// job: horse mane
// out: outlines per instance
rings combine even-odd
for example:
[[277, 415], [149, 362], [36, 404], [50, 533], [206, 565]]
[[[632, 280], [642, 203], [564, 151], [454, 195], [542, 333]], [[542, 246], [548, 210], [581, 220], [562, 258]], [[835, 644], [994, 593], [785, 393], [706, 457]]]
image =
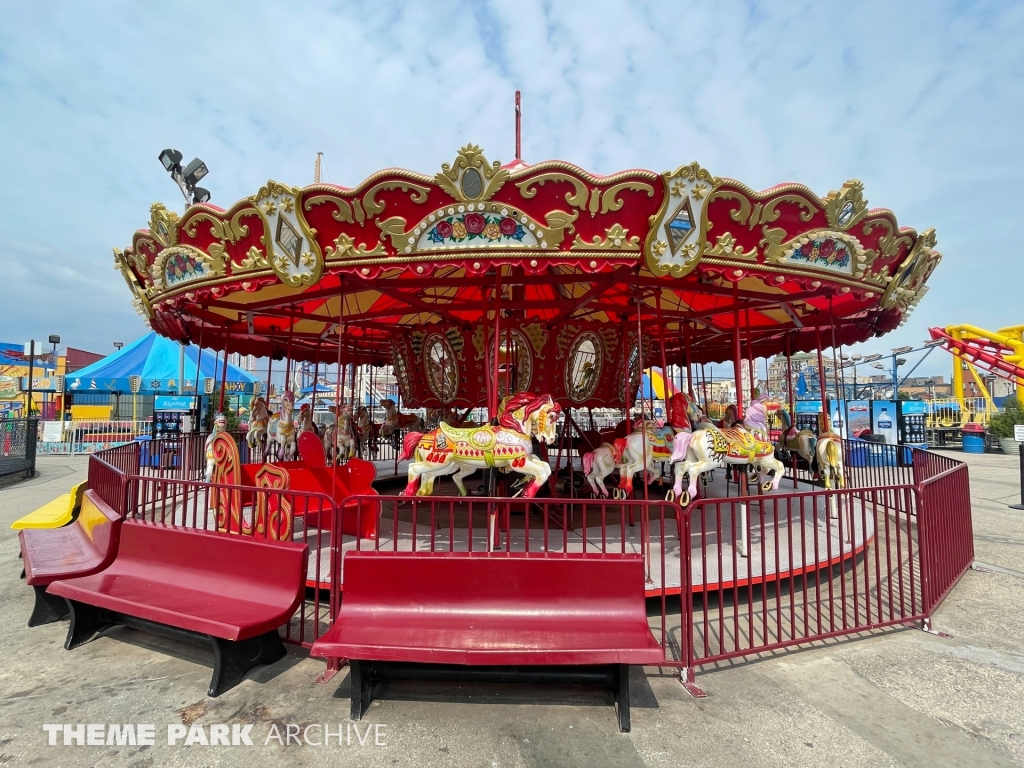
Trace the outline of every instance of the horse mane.
[[531, 409], [536, 400], [542, 400], [528, 392], [520, 392], [502, 399], [498, 411], [498, 420], [500, 426], [518, 431], [522, 426], [513, 416], [514, 412], [521, 407], [525, 407], [527, 416], [540, 408], [539, 404]]

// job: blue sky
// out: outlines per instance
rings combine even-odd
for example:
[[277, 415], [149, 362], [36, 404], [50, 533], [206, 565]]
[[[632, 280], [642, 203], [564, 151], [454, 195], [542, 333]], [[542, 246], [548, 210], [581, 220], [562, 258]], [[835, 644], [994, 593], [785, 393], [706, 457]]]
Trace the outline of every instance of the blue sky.
[[[310, 183], [315, 152], [325, 152], [325, 179], [351, 186], [378, 169], [397, 165], [432, 174], [466, 142], [481, 144], [492, 160], [513, 155], [512, 93], [524, 91], [524, 157], [529, 163], [559, 157], [601, 174], [638, 166], [661, 171], [692, 160], [756, 188], [798, 180], [823, 195], [849, 178], [861, 178], [871, 206], [893, 208], [902, 226], [935, 227], [944, 258], [921, 305], [904, 327], [862, 350], [883, 351], [926, 339], [928, 326], [967, 322], [991, 328], [1023, 322], [1019, 191], [1024, 173], [1024, 4], [988, 2], [737, 2], [694, 3], [544, 2], [508, 3], [208, 3], [55, 2], [8, 5], [0, 32], [0, 268], [0, 339], [15, 341], [57, 333], [70, 345], [105, 352], [145, 331], [112, 264], [111, 246], [125, 247], [158, 199], [180, 212], [183, 200], [155, 157], [167, 145], [207, 161], [213, 201], [226, 206], [273, 178], [296, 185]], [[934, 353], [922, 371], [948, 372], [949, 359]]]

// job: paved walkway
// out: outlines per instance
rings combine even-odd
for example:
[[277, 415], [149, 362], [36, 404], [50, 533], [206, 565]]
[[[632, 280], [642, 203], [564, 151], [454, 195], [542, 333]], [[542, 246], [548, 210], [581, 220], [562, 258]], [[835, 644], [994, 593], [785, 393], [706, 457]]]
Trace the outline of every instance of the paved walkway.
[[[618, 734], [609, 700], [585, 690], [473, 685], [394, 684], [385, 700], [375, 702], [356, 732], [344, 731], [352, 744], [324, 746], [263, 745], [276, 726], [284, 741], [288, 725], [330, 724], [331, 731], [349, 728], [346, 671], [327, 686], [314, 683], [324, 664], [294, 649], [284, 661], [252, 673], [247, 681], [215, 700], [204, 696], [212, 662], [207, 652], [123, 628], [70, 653], [62, 649], [67, 623], [29, 629], [24, 626], [32, 604], [31, 590], [18, 579], [17, 538], [10, 522], [64, 492], [85, 474], [86, 458], [42, 457], [39, 478], [0, 490], [0, 664], [0, 765], [81, 766], [454, 766], [847, 766], [1024, 766], [1024, 515], [1005, 506], [1019, 498], [1017, 459], [1000, 455], [966, 456], [971, 466], [977, 558], [986, 570], [970, 571], [940, 609], [935, 623], [950, 639], [911, 629], [776, 654], [703, 672], [697, 677], [709, 697], [696, 702], [669, 676], [635, 670], [633, 733]], [[156, 746], [47, 747], [46, 723], [145, 723], [156, 725]], [[166, 746], [168, 725], [220, 724], [251, 725], [252, 747]], [[373, 746], [375, 734], [366, 735], [366, 725], [383, 725], [376, 733], [387, 746]], [[316, 742], [320, 729], [306, 732]]]

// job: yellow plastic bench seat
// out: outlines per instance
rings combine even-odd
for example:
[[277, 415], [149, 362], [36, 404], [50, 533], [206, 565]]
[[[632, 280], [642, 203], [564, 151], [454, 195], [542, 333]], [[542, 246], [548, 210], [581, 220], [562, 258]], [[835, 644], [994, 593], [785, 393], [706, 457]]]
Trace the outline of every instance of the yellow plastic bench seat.
[[81, 506], [83, 494], [86, 488], [86, 483], [84, 482], [73, 487], [70, 492], [57, 498], [25, 516], [15, 521], [12, 525], [12, 529], [35, 529], [58, 528], [70, 523]]

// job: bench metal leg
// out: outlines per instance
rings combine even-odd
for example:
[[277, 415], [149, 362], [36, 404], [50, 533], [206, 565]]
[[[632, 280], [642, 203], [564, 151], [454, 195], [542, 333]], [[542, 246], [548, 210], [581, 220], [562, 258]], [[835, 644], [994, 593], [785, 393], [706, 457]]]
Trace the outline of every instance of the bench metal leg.
[[372, 681], [368, 662], [349, 660], [351, 695], [350, 720], [359, 721], [370, 705], [372, 698]]
[[238, 641], [231, 641], [214, 637], [210, 637], [214, 653], [214, 669], [208, 693], [209, 697], [216, 697], [240, 683], [249, 671], [257, 666], [271, 664], [285, 657], [287, 652], [276, 629], [256, 637]]
[[69, 631], [64, 644], [65, 649], [71, 650], [88, 642], [94, 638], [97, 633], [115, 624], [104, 610], [87, 604], [72, 600], [66, 600], [70, 613]]
[[620, 732], [627, 733], [631, 731], [630, 710], [629, 683], [629, 665], [625, 664], [619, 664], [616, 669], [615, 694], [615, 699], [619, 728]]
[[26, 626], [33, 627], [56, 622], [68, 616], [69, 610], [66, 599], [46, 592], [47, 585], [34, 585], [35, 601], [33, 611]]

